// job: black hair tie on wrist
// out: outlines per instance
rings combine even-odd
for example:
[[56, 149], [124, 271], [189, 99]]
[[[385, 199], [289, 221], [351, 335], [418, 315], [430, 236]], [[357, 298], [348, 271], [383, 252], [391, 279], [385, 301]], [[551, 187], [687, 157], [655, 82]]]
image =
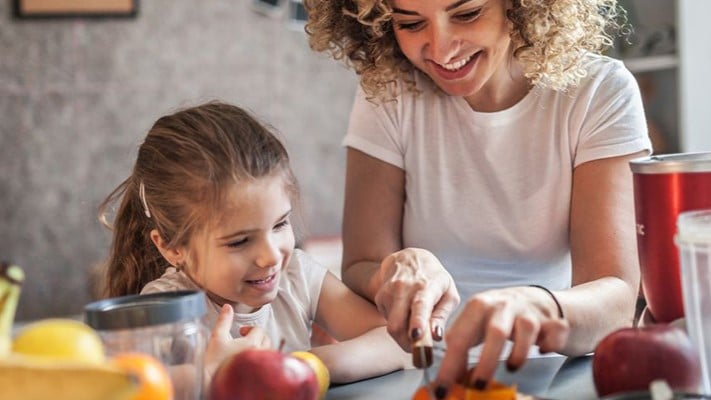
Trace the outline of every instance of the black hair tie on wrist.
[[533, 284], [528, 286], [533, 287], [541, 289], [548, 293], [555, 303], [557, 307], [559, 314], [560, 319], [565, 319], [562, 307], [558, 300], [551, 290], [543, 286]]

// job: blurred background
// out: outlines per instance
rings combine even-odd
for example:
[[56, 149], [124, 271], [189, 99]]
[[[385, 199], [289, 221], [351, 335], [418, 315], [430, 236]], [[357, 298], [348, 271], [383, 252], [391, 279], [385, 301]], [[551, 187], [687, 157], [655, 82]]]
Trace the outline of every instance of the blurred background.
[[[240, 105], [281, 131], [292, 157], [293, 167], [301, 183], [305, 224], [304, 239], [337, 266], [342, 200], [345, 151], [341, 145], [357, 80], [355, 74], [334, 61], [309, 49], [303, 26], [304, 13], [297, 0], [157, 0], [129, 1], [136, 9], [127, 16], [57, 16], [15, 15], [21, 0], [0, 1], [0, 258], [24, 266], [27, 276], [16, 319], [20, 320], [79, 313], [92, 298], [91, 272], [107, 253], [111, 235], [97, 221], [97, 206], [105, 196], [129, 174], [140, 142], [155, 119], [180, 107], [216, 99]], [[641, 36], [619, 44], [611, 55], [629, 60], [642, 85], [658, 152], [711, 149], [702, 129], [710, 117], [693, 100], [711, 92], [705, 72], [711, 62], [709, 35], [701, 18], [711, 14], [708, 0], [643, 0], [625, 2], [633, 10], [631, 22], [639, 24]], [[62, 1], [26, 1], [30, 3], [62, 3]], [[704, 46], [701, 52], [687, 50], [695, 46]], [[698, 39], [693, 30], [707, 36]]]

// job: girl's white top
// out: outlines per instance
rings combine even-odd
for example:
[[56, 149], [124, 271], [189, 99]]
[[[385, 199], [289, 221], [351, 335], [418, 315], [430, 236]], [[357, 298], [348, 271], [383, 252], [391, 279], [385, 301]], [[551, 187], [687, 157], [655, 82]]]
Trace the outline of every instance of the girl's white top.
[[[326, 268], [318, 264], [313, 258], [303, 251], [296, 249], [292, 255], [286, 270], [281, 276], [277, 297], [272, 303], [263, 306], [257, 311], [250, 313], [235, 313], [231, 332], [233, 337], [240, 337], [239, 327], [244, 325], [258, 326], [266, 330], [274, 347], [279, 346], [281, 339], [286, 340], [282, 351], [287, 352], [310, 349], [311, 324], [315, 317], [322, 284], [327, 272]], [[185, 273], [170, 266], [160, 278], [149, 283], [144, 287], [141, 293], [162, 292], [180, 290], [202, 290]], [[221, 307], [206, 296], [207, 313], [203, 321], [209, 329], [213, 329]]]

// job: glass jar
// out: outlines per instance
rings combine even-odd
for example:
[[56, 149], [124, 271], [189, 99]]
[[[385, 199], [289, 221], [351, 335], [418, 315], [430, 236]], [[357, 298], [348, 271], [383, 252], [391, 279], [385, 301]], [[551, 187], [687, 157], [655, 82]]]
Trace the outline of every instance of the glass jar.
[[206, 305], [204, 291], [178, 291], [125, 296], [107, 299], [91, 303], [85, 306], [85, 317], [87, 324], [96, 330], [104, 342], [108, 356], [131, 351], [150, 354], [160, 360], [168, 368], [175, 390], [175, 400], [197, 400], [203, 397], [204, 378], [203, 358], [208, 336], [208, 332], [201, 319], [206, 312]]

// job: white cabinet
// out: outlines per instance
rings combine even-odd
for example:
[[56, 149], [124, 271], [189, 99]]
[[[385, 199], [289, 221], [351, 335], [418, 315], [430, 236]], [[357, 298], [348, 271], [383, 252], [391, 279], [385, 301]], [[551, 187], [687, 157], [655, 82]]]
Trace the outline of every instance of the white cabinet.
[[634, 32], [628, 39], [617, 43], [611, 55], [623, 59], [628, 68], [637, 76], [643, 95], [651, 136], [655, 146], [655, 153], [711, 151], [711, 132], [706, 132], [711, 125], [711, 107], [706, 97], [711, 96], [711, 75], [707, 72], [711, 67], [711, 29], [708, 17], [711, 13], [711, 0], [621, 0], [621, 4], [628, 10], [629, 23], [634, 27]]

